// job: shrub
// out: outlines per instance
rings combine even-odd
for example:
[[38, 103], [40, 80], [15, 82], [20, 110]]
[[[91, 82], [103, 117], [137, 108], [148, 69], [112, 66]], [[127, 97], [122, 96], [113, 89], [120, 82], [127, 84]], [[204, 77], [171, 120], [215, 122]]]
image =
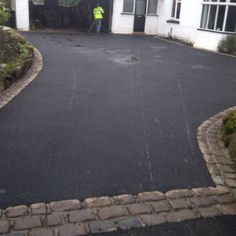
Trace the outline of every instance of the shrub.
[[229, 115], [224, 118], [223, 123], [223, 129], [224, 135], [228, 135], [233, 133], [236, 132], [236, 111], [233, 112]]
[[0, 26], [6, 25], [5, 24], [8, 20], [10, 16], [9, 10], [7, 9], [6, 5], [6, 1], [2, 0], [0, 0]]
[[33, 53], [33, 49], [32, 45], [27, 42], [23, 37], [12, 29], [2, 30], [0, 28], [0, 92], [7, 88], [14, 82], [22, 76], [30, 67], [32, 63]]
[[231, 135], [230, 141], [228, 147], [229, 152], [236, 166], [236, 133], [232, 134], [234, 135]]
[[225, 117], [223, 121], [222, 132], [222, 139], [225, 145], [225, 147], [227, 147], [232, 158], [236, 165], [236, 110], [229, 115]]
[[227, 37], [223, 38], [219, 43], [218, 47], [218, 51], [224, 53], [236, 55], [236, 35], [227, 35]]

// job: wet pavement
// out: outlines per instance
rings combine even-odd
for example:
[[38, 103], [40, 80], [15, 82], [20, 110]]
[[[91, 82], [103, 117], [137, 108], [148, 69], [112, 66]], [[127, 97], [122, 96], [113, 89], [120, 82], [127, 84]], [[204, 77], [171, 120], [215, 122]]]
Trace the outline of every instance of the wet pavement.
[[171, 189], [214, 186], [197, 145], [196, 137], [197, 127], [205, 120], [216, 113], [235, 105], [236, 95], [236, 60], [233, 58], [181, 46], [150, 37], [109, 35], [94, 35], [51, 33], [28, 33], [24, 35], [42, 52], [44, 59], [44, 67], [37, 79], [9, 104], [0, 111], [0, 148], [1, 152], [0, 163], [0, 208], [16, 205], [38, 202], [77, 198], [82, 199], [93, 196], [114, 195], [126, 193], [133, 194], [146, 191], [157, 190], [164, 192]]

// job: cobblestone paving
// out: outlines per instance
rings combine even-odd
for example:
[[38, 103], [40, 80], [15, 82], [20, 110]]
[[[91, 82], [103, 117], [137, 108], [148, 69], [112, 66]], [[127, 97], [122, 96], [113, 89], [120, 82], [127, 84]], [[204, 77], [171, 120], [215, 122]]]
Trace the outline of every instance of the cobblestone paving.
[[[88, 198], [83, 201], [77, 199], [47, 203], [37, 203], [30, 206], [24, 206], [10, 207], [0, 211], [0, 235], [13, 236], [68, 236], [85, 235], [90, 233], [109, 232], [121, 229], [125, 230], [142, 227], [162, 224], [168, 222], [178, 222], [186, 220], [219, 216], [226, 215], [236, 215], [236, 172], [229, 157], [228, 153], [220, 139], [220, 129], [223, 117], [236, 108], [236, 106], [214, 116], [205, 122], [199, 127], [197, 136], [199, 145], [205, 161], [216, 187], [171, 190], [166, 193], [162, 193], [158, 191], [141, 193], [137, 195], [124, 195], [109, 197]], [[35, 49], [35, 60], [33, 66], [23, 79], [21, 79], [0, 95], [0, 108], [7, 104], [37, 76], [42, 67], [42, 58], [39, 52]]]

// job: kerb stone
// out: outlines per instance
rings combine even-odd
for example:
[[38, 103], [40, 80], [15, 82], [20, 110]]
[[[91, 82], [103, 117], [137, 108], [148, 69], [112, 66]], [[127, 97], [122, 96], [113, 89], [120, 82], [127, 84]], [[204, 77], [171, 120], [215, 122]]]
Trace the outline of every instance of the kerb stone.
[[149, 201], [159, 201], [165, 199], [165, 195], [162, 193], [158, 191], [153, 191], [155, 192], [146, 192], [138, 194], [138, 198], [139, 196], [140, 201], [144, 202]]
[[223, 195], [229, 193], [229, 189], [227, 187], [223, 186], [217, 186], [215, 190], [217, 195]]
[[90, 229], [91, 229], [91, 233], [110, 232], [117, 230], [117, 226], [115, 225], [114, 221], [110, 220], [106, 220], [104, 221], [98, 221], [89, 223]]
[[99, 218], [102, 220], [114, 218], [124, 216], [126, 215], [126, 213], [122, 207], [120, 206], [112, 206], [110, 207], [106, 207], [97, 209]]
[[201, 216], [205, 218], [210, 217], [214, 217], [222, 215], [222, 212], [215, 206], [211, 206], [213, 207], [203, 208], [198, 209], [199, 212]]
[[88, 221], [93, 220], [95, 220], [95, 216], [92, 210], [90, 209], [82, 209], [84, 210], [80, 210], [72, 212], [69, 215], [69, 221], [73, 223], [79, 223]]
[[216, 203], [214, 199], [209, 197], [197, 197], [195, 198], [191, 198], [191, 202], [195, 205], [193, 206], [200, 207], [207, 207], [215, 204]]
[[112, 204], [111, 198], [109, 197], [100, 197], [96, 198], [89, 198], [84, 201], [89, 208], [92, 207], [99, 207], [108, 206]]
[[52, 214], [47, 216], [47, 225], [50, 226], [54, 226], [61, 225], [65, 223], [64, 215], [59, 213], [54, 213]]
[[229, 187], [234, 188], [236, 188], [236, 181], [233, 179], [226, 179], [226, 183]]
[[171, 209], [171, 208], [167, 200], [163, 200], [165, 201], [153, 202], [150, 203], [153, 208], [155, 212], [160, 213], [158, 212], [163, 212], [170, 211]]
[[31, 230], [29, 235], [32, 236], [54, 236], [53, 230], [51, 229], [46, 229], [40, 228], [42, 229], [35, 229]]
[[128, 195], [123, 195], [115, 196], [112, 198], [114, 203], [114, 204], [123, 205], [130, 204], [136, 202], [136, 197], [132, 195], [130, 195], [126, 194]]
[[7, 234], [1, 235], [4, 236], [28, 236], [26, 232], [24, 231], [22, 232], [12, 232]]
[[33, 215], [45, 215], [47, 212], [46, 204], [42, 203], [38, 203], [36, 204], [32, 204], [31, 207], [31, 211]]
[[217, 203], [222, 204], [229, 204], [234, 202], [235, 200], [233, 194], [229, 193], [230, 194], [227, 194], [219, 196], [214, 196], [214, 200], [215, 199]]
[[80, 224], [69, 224], [64, 226], [59, 229], [59, 236], [76, 236], [88, 234], [87, 233], [84, 225]]
[[27, 215], [28, 213], [27, 207], [23, 205], [22, 206], [12, 207], [10, 207], [6, 209], [6, 213], [7, 217], [12, 218], [10, 217], [15, 217]]
[[137, 228], [142, 227], [142, 224], [140, 220], [136, 217], [126, 217], [128, 218], [124, 218], [117, 221], [118, 226], [120, 229], [127, 230], [134, 228]]
[[155, 225], [157, 225], [165, 223], [166, 221], [165, 217], [161, 214], [148, 214], [144, 215], [140, 215], [141, 220], [148, 226]]
[[151, 208], [150, 206], [149, 208], [149, 206], [142, 203], [135, 203], [137, 204], [133, 204], [127, 205], [127, 207], [131, 213], [133, 215], [146, 213], [150, 213], [152, 211]]
[[222, 205], [217, 205], [217, 208], [225, 215], [236, 215], [236, 203], [232, 203], [234, 204]]
[[0, 220], [0, 233], [7, 233], [9, 230], [10, 226], [8, 221], [4, 220]]
[[171, 199], [182, 198], [187, 197], [191, 197], [193, 196], [193, 192], [192, 194], [191, 190], [184, 189], [180, 190], [182, 189], [178, 190], [173, 190], [169, 191], [165, 194], [167, 198]]
[[227, 179], [234, 179], [236, 182], [236, 174], [232, 173], [224, 173], [224, 177]]
[[216, 189], [212, 187], [206, 187], [204, 188], [193, 188], [192, 191], [194, 195], [195, 196], [199, 197], [200, 196], [211, 196], [216, 194]]
[[232, 167], [228, 165], [219, 165], [219, 168], [225, 173], [236, 173], [235, 169]]
[[190, 201], [188, 200], [190, 199], [182, 198], [180, 199], [175, 199], [169, 200], [169, 202], [173, 209], [178, 210], [178, 209], [191, 208], [192, 205]]
[[180, 222], [186, 220], [195, 219], [199, 217], [193, 213], [195, 212], [192, 212], [194, 211], [187, 209], [183, 209], [185, 210], [181, 210], [176, 212], [171, 212], [166, 215], [166, 218], [168, 222]]
[[26, 217], [19, 218], [15, 221], [14, 228], [16, 230], [23, 230], [32, 228], [41, 226], [41, 221], [40, 216], [24, 216]]
[[52, 211], [57, 212], [64, 211], [68, 211], [73, 210], [80, 209], [82, 206], [79, 200], [67, 200], [63, 201], [60, 201], [52, 202], [49, 204]]

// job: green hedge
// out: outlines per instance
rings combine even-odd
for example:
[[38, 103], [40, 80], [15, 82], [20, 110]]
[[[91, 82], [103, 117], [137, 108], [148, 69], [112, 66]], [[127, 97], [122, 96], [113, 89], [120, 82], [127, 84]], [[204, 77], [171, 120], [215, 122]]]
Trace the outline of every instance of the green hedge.
[[29, 69], [32, 64], [33, 54], [34, 54], [33, 50], [33, 46], [29, 43], [18, 33], [11, 29], [4, 30], [0, 28], [0, 92], [8, 87], [18, 79]]
[[222, 39], [219, 43], [218, 47], [218, 51], [224, 53], [235, 55], [236, 55], [236, 35], [228, 35], [228, 36]]
[[235, 164], [236, 164], [236, 110], [229, 115], [225, 117], [223, 121], [222, 132], [222, 139], [225, 145], [225, 147], [227, 147], [232, 158]]
[[10, 15], [9, 11], [6, 6], [6, 1], [0, 0], [0, 26], [6, 25], [5, 24], [8, 20], [10, 16]]

